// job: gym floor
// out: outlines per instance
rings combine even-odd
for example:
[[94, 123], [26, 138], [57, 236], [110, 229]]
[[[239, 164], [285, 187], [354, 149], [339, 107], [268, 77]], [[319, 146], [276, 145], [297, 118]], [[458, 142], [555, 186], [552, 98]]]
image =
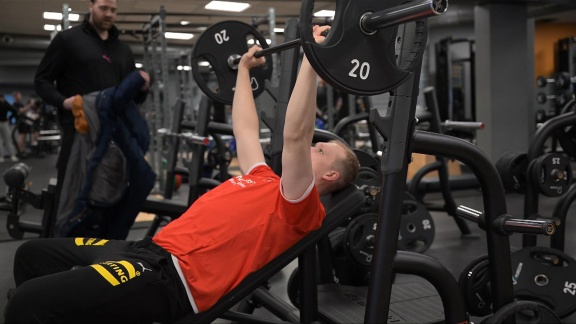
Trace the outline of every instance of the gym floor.
[[[431, 212], [435, 228], [435, 237], [431, 246], [424, 254], [439, 260], [457, 279], [467, 263], [479, 256], [486, 253], [485, 233], [474, 224], [469, 224], [473, 232], [472, 238], [461, 238], [460, 233], [454, 221], [443, 212]], [[9, 289], [14, 287], [12, 271], [14, 253], [18, 246], [28, 239], [37, 239], [37, 234], [27, 233], [22, 240], [16, 240], [10, 237], [4, 224], [0, 228], [0, 314], [2, 314], [6, 304], [6, 295]], [[42, 158], [36, 158], [32, 157], [23, 161], [32, 168], [29, 180], [31, 192], [38, 193], [47, 186], [49, 179], [55, 177], [56, 154], [49, 154]], [[271, 292], [288, 301], [286, 290], [286, 282], [297, 263], [293, 262], [270, 280]], [[481, 193], [476, 190], [460, 190], [453, 193], [457, 203], [479, 210], [483, 209]], [[507, 194], [508, 213], [516, 217], [523, 217], [523, 196], [516, 194]], [[576, 258], [576, 236], [568, 234], [576, 231], [576, 222], [567, 221], [565, 253]], [[139, 217], [127, 239], [136, 240], [143, 238], [149, 225], [146, 217]], [[547, 216], [551, 214], [558, 198], [551, 198], [540, 196], [540, 214]], [[22, 217], [23, 220], [39, 222], [43, 212], [28, 206]], [[187, 195], [186, 187], [182, 187], [175, 194], [174, 199], [186, 199]], [[512, 247], [521, 247], [521, 236], [517, 234], [511, 237]], [[576, 323], [576, 318], [574, 314], [562, 321], [566, 323]], [[433, 202], [440, 197], [434, 193], [427, 196], [427, 200]], [[12, 162], [5, 162], [0, 165], [0, 170], [5, 170], [11, 166]], [[547, 246], [549, 241], [545, 238], [539, 238], [539, 245]], [[6, 211], [0, 214], [0, 222], [6, 224]], [[265, 310], [257, 309], [257, 314], [264, 317], [269, 316]], [[6, 191], [4, 182], [0, 180], [0, 192]], [[478, 322], [480, 318], [472, 318], [473, 322]], [[568, 215], [573, 214], [573, 207]]]

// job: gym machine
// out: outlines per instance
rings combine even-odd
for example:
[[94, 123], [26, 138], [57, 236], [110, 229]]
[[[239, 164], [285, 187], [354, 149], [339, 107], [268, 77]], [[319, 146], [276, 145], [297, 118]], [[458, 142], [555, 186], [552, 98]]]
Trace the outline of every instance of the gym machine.
[[[7, 223], [6, 225], [9, 235], [15, 239], [22, 239], [25, 233], [38, 233], [40, 238], [47, 238], [53, 235], [56, 218], [55, 217], [55, 201], [56, 179], [51, 178], [48, 187], [42, 190], [41, 194], [36, 194], [30, 191], [26, 184], [27, 179], [31, 170], [29, 166], [23, 163], [17, 163], [5, 171], [3, 176], [4, 181], [8, 188], [6, 199], [7, 204], [0, 207], [0, 209], [8, 211]], [[43, 215], [41, 223], [37, 223], [26, 221], [20, 219], [23, 209], [24, 204], [29, 204], [36, 209], [43, 209]]]
[[[416, 103], [422, 54], [427, 36], [425, 17], [431, 15], [428, 5], [434, 5], [435, 15], [446, 10], [446, 2], [427, 1], [402, 4], [398, 0], [380, 12], [366, 13], [367, 2], [349, 2], [343, 10], [337, 10], [331, 32], [322, 45], [313, 41], [310, 23], [313, 1], [303, 1], [300, 22], [301, 42], [307, 57], [320, 76], [341, 90], [360, 95], [370, 95], [391, 91], [390, 103], [385, 112], [374, 107], [370, 112], [370, 121], [383, 137], [381, 169], [384, 176], [379, 203], [378, 228], [374, 240], [374, 251], [372, 260], [370, 284], [366, 291], [357, 294], [344, 286], [317, 287], [316, 281], [316, 248], [309, 239], [317, 234], [326, 235], [338, 225], [330, 222], [329, 216], [319, 231], [312, 233], [272, 262], [252, 274], [210, 309], [199, 314], [191, 314], [180, 321], [210, 322], [218, 317], [227, 317], [236, 320], [256, 320], [244, 314], [231, 314], [228, 309], [261, 285], [296, 256], [299, 256], [300, 282], [299, 306], [300, 310], [300, 321], [305, 323], [317, 321], [382, 323], [389, 319], [410, 322], [437, 321], [444, 319], [451, 323], [465, 323], [468, 318], [454, 277], [438, 262], [421, 254], [399, 251], [396, 247], [398, 236], [403, 194], [397, 189], [405, 186], [408, 162], [411, 152], [443, 156], [456, 159], [468, 165], [477, 177], [482, 190], [485, 207], [484, 218], [487, 225], [487, 246], [490, 263], [489, 272], [494, 289], [493, 308], [497, 319], [515, 322], [510, 318], [517, 310], [513, 295], [508, 234], [492, 229], [492, 225], [506, 210], [504, 191], [495, 167], [479, 149], [469, 142], [445, 135], [419, 131], [414, 132]], [[442, 302], [444, 307], [432, 307], [435, 311], [419, 318], [415, 310], [429, 309], [406, 299], [392, 301], [391, 296], [400, 290], [420, 293], [420, 301]], [[420, 284], [392, 288], [394, 272], [413, 274], [423, 277], [432, 284], [425, 288]], [[352, 20], [348, 25], [358, 26], [359, 18], [362, 31], [345, 29], [339, 20]], [[370, 35], [374, 49], [364, 47], [356, 40]], [[545, 307], [537, 303], [529, 305], [525, 303], [521, 307], [529, 306], [537, 312]], [[393, 62], [397, 59], [401, 68], [392, 63], [379, 66], [378, 62]], [[350, 62], [356, 63], [352, 70], [341, 69]], [[221, 94], [228, 92], [224, 82], [219, 89]], [[209, 62], [215, 70], [224, 63]], [[395, 51], [388, 48], [391, 43], [399, 43]], [[386, 54], [394, 58], [387, 61], [381, 58]], [[369, 2], [375, 8], [381, 7], [381, 3]], [[374, 75], [386, 79], [376, 80], [368, 78]], [[396, 27], [412, 20], [416, 22]], [[385, 44], [384, 49], [374, 44]], [[401, 308], [415, 311], [402, 312]], [[226, 59], [231, 55], [223, 52]], [[332, 64], [339, 68], [329, 69]], [[432, 285], [439, 295], [431, 290]], [[378, 58], [377, 63], [370, 54]]]
[[[475, 41], [471, 39], [456, 39], [449, 37], [439, 41], [435, 46], [436, 60], [436, 83], [438, 91], [438, 99], [439, 107], [441, 107], [440, 116], [442, 120], [467, 121], [472, 121], [476, 120], [475, 96]], [[457, 131], [452, 134], [466, 134], [468, 133], [463, 131], [459, 132]]]

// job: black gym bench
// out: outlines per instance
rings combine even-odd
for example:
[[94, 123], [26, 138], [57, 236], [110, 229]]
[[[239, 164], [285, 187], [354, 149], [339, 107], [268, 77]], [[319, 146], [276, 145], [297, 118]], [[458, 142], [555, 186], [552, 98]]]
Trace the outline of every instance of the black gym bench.
[[[175, 323], [209, 323], [218, 318], [233, 320], [241, 319], [246, 320], [246, 314], [230, 311], [232, 307], [258, 289], [277, 273], [315, 244], [322, 238], [326, 236], [349, 217], [359, 210], [364, 203], [365, 197], [363, 193], [353, 184], [340, 191], [321, 197], [327, 213], [325, 220], [320, 228], [310, 233], [289, 249], [259, 270], [251, 274], [247, 277], [235, 288], [230, 292], [221, 298], [216, 304], [206, 311], [196, 314], [190, 313], [179, 320]], [[252, 318], [250, 322], [256, 322], [256, 318]]]

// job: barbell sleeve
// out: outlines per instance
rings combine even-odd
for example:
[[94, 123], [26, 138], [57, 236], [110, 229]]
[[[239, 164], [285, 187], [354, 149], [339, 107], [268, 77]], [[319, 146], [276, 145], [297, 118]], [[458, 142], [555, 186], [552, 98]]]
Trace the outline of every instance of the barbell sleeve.
[[[502, 215], [495, 223], [498, 228], [497, 229], [507, 234], [515, 233], [530, 234], [537, 234], [549, 236], [553, 235], [556, 228], [555, 220], [540, 220], [518, 219], [508, 215]], [[456, 213], [459, 217], [478, 223], [481, 228], [485, 229], [484, 214], [479, 211], [462, 205], [457, 207]]]
[[401, 5], [373, 13], [369, 13], [362, 17], [360, 23], [361, 27], [366, 33], [370, 34], [380, 29], [429, 17], [442, 15], [448, 10], [448, 0], [425, 0], [423, 1], [413, 1], [405, 3]]

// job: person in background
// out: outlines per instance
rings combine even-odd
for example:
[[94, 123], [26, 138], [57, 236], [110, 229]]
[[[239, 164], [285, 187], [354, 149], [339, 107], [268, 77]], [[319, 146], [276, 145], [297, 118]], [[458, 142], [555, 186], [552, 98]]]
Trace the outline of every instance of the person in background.
[[37, 111], [37, 100], [34, 98], [30, 98], [27, 103], [27, 104], [19, 107], [17, 113], [17, 122], [16, 126], [18, 131], [17, 144], [18, 150], [21, 157], [27, 157], [28, 155], [26, 152], [27, 146], [27, 140], [29, 136], [31, 141], [30, 146], [34, 146], [34, 130], [39, 120], [40, 116]]
[[19, 160], [16, 155], [17, 154], [16, 149], [14, 146], [9, 125], [8, 118], [8, 112], [12, 112], [14, 116], [17, 112], [11, 104], [6, 101], [4, 94], [0, 94], [0, 149], [5, 148], [3, 152], [0, 156], [0, 163], [4, 161], [6, 155], [9, 155], [12, 162], [17, 162]]
[[[119, 39], [120, 32], [114, 24], [117, 13], [117, 0], [90, 0], [88, 13], [81, 24], [70, 29], [58, 33], [51, 42], [37, 70], [34, 81], [36, 93], [48, 104], [57, 108], [58, 119], [62, 137], [57, 166], [56, 202], [59, 206], [64, 204], [63, 199], [75, 199], [75, 197], [61, 197], [62, 186], [67, 169], [67, 164], [76, 132], [74, 126], [74, 118], [71, 112], [74, 97], [106, 89], [118, 85], [131, 72], [136, 69], [133, 54], [129, 46]], [[142, 91], [135, 99], [136, 103], [141, 103], [146, 99], [147, 91]]]

